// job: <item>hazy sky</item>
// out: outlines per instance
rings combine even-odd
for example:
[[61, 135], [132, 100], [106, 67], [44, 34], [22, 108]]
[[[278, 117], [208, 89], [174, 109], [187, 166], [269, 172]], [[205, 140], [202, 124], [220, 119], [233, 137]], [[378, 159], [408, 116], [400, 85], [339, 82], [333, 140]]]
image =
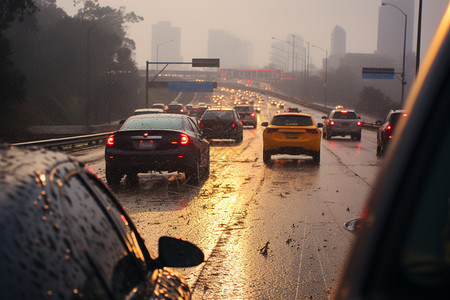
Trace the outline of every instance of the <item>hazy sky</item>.
[[[181, 53], [184, 61], [190, 61], [191, 57], [207, 57], [207, 38], [209, 29], [223, 29], [243, 40], [248, 40], [253, 43], [255, 67], [262, 67], [268, 63], [271, 48], [272, 36], [285, 40], [290, 34], [299, 34], [306, 41], [330, 52], [331, 32], [335, 25], [343, 27], [347, 34], [347, 52], [373, 53], [377, 48], [378, 10], [382, 1], [378, 0], [98, 0], [101, 5], [116, 8], [124, 6], [127, 12], [134, 12], [145, 19], [139, 23], [128, 25], [128, 34], [136, 43], [135, 59], [140, 68], [145, 68], [145, 62], [150, 59], [151, 43], [151, 26], [161, 21], [170, 21], [173, 27], [181, 27]], [[423, 0], [422, 33], [422, 54], [426, 51], [435, 29], [447, 5], [450, 0]], [[321, 66], [320, 60], [324, 57], [324, 52], [319, 49], [311, 48], [310, 53], [313, 61], [317, 66]], [[57, 4], [71, 15], [76, 11], [71, 0], [58, 0]], [[408, 22], [413, 18], [417, 23], [417, 16], [408, 16]], [[417, 2], [419, 0], [399, 0]]]

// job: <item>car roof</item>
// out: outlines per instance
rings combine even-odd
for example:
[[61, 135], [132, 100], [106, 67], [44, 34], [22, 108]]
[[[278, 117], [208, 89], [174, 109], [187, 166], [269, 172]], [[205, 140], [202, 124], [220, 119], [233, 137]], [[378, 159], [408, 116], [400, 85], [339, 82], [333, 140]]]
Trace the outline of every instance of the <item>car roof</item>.
[[292, 115], [299, 116], [297, 115], [303, 116], [312, 117], [311, 114], [304, 113], [300, 112], [299, 113], [295, 112], [282, 112], [284, 113], [279, 113], [274, 115], [273, 118], [277, 116]]

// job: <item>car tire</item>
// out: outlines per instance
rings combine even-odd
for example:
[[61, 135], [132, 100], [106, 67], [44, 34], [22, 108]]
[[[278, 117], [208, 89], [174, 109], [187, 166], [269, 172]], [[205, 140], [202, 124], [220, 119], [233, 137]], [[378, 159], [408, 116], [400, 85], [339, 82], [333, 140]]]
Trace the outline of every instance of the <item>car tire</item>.
[[263, 151], [263, 160], [264, 164], [269, 165], [271, 162], [271, 153], [268, 151]]
[[327, 130], [326, 135], [326, 139], [329, 140], [331, 139], [331, 136], [328, 132]]
[[313, 157], [313, 159], [314, 163], [318, 165], [319, 163], [320, 165], [320, 150], [318, 151], [315, 153], [314, 153], [312, 157]]
[[237, 138], [236, 136], [235, 143], [237, 144], [242, 142], [243, 140], [243, 132], [242, 130], [239, 134], [238, 132]]
[[361, 133], [360, 133], [356, 135], [355, 138], [356, 140], [360, 141], [361, 139]]
[[322, 133], [322, 138], [326, 139], [324, 138], [326, 138], [326, 133], [324, 129]]
[[107, 164], [106, 167], [105, 174], [106, 172], [106, 180], [109, 186], [115, 186], [119, 185], [121, 180], [122, 174], [121, 174], [119, 169], [111, 166]]
[[192, 185], [197, 185], [200, 183], [201, 177], [200, 164], [197, 160], [193, 166], [191, 166], [190, 170], [185, 172], [186, 180], [186, 182]]

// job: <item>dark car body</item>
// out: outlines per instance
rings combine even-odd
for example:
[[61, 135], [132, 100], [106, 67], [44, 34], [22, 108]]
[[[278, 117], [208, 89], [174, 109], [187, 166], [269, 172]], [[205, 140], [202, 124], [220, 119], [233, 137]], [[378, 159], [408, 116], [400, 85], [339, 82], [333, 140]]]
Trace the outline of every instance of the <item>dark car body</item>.
[[334, 136], [343, 136], [350, 135], [352, 139], [361, 140], [361, 131], [362, 131], [360, 118], [354, 110], [342, 109], [335, 109], [330, 112], [328, 116], [323, 116], [324, 121], [323, 124], [323, 138], [330, 139]]
[[448, 118], [450, 107], [450, 11], [448, 7], [425, 59], [421, 64], [417, 75], [404, 108], [408, 116], [399, 122], [395, 137], [387, 150], [383, 164], [368, 199], [368, 211], [348, 258], [347, 264], [335, 292], [334, 299], [450, 299], [450, 188], [448, 171], [450, 167], [450, 129]]
[[253, 106], [251, 105], [238, 105], [234, 107], [234, 110], [238, 113], [242, 123], [245, 126], [249, 125], [256, 129], [257, 125], [257, 115], [255, 110]]
[[298, 113], [301, 112], [297, 107], [290, 107], [286, 109], [286, 112], [292, 112], [290, 113], [294, 112]]
[[205, 106], [201, 107], [197, 106], [193, 106], [188, 112], [188, 115], [195, 118], [200, 119], [205, 111], [209, 108]]
[[182, 104], [169, 104], [166, 109], [166, 113], [179, 114], [186, 114], [186, 110]]
[[391, 110], [386, 116], [383, 122], [377, 121], [380, 126], [377, 132], [377, 156], [381, 156], [384, 154], [387, 147], [394, 136], [394, 132], [400, 119], [407, 116], [406, 110]]
[[186, 174], [186, 179], [192, 183], [197, 184], [209, 175], [209, 143], [204, 137], [195, 119], [185, 115], [175, 114], [155, 114], [147, 115], [133, 116], [127, 119], [120, 129], [108, 137], [105, 148], [106, 174], [107, 182], [112, 185], [117, 185], [123, 175], [134, 175], [151, 171], [164, 171], [173, 172], [178, 171]]
[[234, 139], [237, 143], [242, 141], [243, 137], [243, 125], [240, 120], [239, 116], [235, 110], [230, 108], [220, 108], [216, 109], [207, 109], [200, 120], [200, 126], [204, 132], [205, 136], [208, 140], [219, 139]]
[[[190, 299], [189, 288], [179, 274], [163, 266], [180, 267], [193, 266], [203, 261], [203, 255], [197, 247], [183, 241], [166, 237], [160, 238], [158, 259], [147, 248], [132, 221], [114, 195], [98, 177], [83, 164], [64, 154], [37, 148], [23, 148], [0, 145], [0, 294], [2, 299], [157, 299], [161, 289], [166, 289], [168, 297]], [[172, 259], [170, 255], [175, 249], [178, 259]]]

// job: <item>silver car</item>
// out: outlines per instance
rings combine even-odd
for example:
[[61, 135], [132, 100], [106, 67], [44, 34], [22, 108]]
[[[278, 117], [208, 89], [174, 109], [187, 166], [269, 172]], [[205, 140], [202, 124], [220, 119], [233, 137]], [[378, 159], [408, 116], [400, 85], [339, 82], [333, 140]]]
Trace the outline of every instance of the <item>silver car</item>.
[[352, 139], [361, 140], [361, 118], [356, 114], [354, 110], [344, 109], [338, 109], [336, 110], [332, 110], [328, 116], [324, 116], [321, 118], [326, 120], [323, 123], [323, 138], [330, 139], [334, 136], [341, 136], [343, 137], [349, 135]]

